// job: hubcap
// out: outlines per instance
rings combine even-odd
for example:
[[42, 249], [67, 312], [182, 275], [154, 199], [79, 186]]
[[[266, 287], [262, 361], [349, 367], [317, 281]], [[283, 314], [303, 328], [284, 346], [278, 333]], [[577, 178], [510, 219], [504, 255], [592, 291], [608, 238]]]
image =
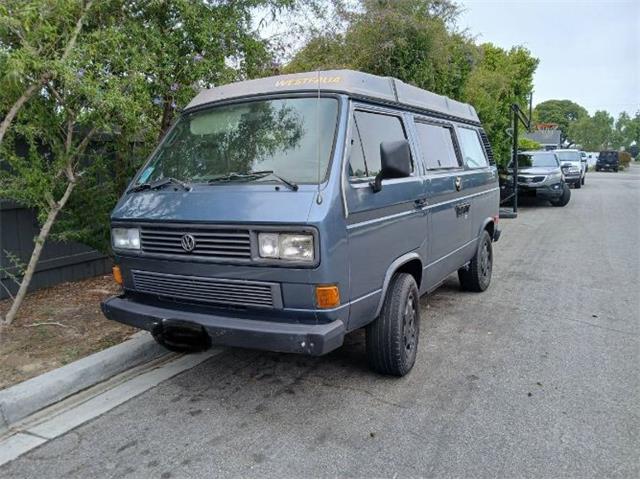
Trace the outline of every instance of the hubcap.
[[406, 351], [410, 352], [415, 349], [416, 343], [416, 301], [412, 292], [408, 297], [403, 316], [403, 341]]

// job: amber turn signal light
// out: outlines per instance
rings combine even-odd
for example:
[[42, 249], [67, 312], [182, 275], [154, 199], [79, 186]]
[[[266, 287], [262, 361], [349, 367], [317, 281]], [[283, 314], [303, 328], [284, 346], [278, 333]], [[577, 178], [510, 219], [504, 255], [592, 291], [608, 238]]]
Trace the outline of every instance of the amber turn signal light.
[[316, 286], [316, 303], [317, 307], [325, 309], [332, 308], [336, 307], [340, 305], [340, 296], [338, 286], [334, 285], [323, 285], [321, 286]]
[[113, 276], [114, 280], [117, 284], [122, 285], [123, 283], [122, 274], [119, 266], [115, 265], [112, 269]]

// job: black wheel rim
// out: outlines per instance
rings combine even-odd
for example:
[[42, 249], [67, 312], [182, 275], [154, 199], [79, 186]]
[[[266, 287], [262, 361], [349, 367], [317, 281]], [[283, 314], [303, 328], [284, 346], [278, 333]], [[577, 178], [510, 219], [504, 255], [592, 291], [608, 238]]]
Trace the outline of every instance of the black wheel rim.
[[485, 282], [489, 280], [491, 276], [492, 262], [492, 255], [491, 246], [489, 241], [485, 241], [482, 246], [480, 254], [480, 265], [479, 263], [480, 271], [480, 276]]
[[406, 351], [407, 355], [411, 355], [415, 350], [417, 342], [417, 309], [416, 300], [412, 291], [408, 296], [403, 315], [403, 344]]

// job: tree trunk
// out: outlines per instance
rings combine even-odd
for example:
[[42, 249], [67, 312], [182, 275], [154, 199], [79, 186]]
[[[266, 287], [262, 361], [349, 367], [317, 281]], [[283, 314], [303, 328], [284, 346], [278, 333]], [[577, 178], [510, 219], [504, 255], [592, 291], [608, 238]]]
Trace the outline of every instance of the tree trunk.
[[159, 135], [157, 140], [160, 141], [170, 126], [173, 116], [173, 109], [171, 105], [171, 101], [165, 100], [161, 122]]
[[57, 216], [67, 202], [76, 184], [75, 180], [69, 182], [63, 195], [59, 201], [55, 203], [48, 213], [47, 218], [40, 231], [35, 243], [35, 246], [21, 282], [20, 287], [13, 301], [10, 309], [2, 323], [9, 326], [13, 321], [26, 295], [28, 287], [35, 272], [36, 267], [42, 252], [42, 250]]
[[41, 80], [41, 82], [35, 83], [31, 85], [26, 89], [22, 95], [13, 105], [9, 111], [0, 124], [0, 144], [2, 144], [3, 139], [11, 123], [19, 111], [22, 107], [33, 95], [38, 88], [45, 82]]

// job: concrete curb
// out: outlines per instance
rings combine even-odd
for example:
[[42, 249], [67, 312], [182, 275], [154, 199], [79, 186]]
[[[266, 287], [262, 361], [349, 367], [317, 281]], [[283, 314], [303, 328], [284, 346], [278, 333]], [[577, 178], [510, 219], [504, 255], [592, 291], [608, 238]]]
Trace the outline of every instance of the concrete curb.
[[148, 332], [138, 332], [129, 339], [122, 343], [91, 355], [59, 368], [0, 391], [0, 429], [4, 429], [44, 408], [80, 391], [99, 383], [126, 370], [150, 361], [168, 353], [166, 349], [156, 343]]

